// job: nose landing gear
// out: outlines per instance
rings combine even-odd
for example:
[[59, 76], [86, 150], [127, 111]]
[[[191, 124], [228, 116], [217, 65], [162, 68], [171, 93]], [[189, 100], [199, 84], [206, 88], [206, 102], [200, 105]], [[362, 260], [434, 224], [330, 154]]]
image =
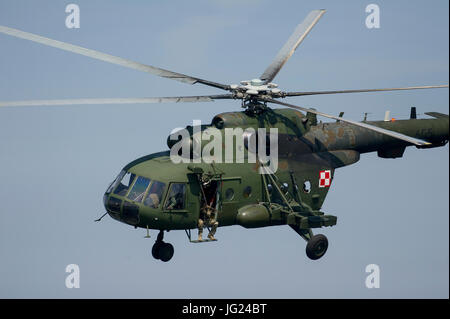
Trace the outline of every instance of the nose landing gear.
[[164, 242], [163, 239], [164, 234], [162, 230], [158, 233], [157, 240], [156, 240], [152, 248], [152, 256], [156, 259], [158, 259], [164, 262], [168, 262], [173, 256], [174, 252], [174, 248], [172, 244]]

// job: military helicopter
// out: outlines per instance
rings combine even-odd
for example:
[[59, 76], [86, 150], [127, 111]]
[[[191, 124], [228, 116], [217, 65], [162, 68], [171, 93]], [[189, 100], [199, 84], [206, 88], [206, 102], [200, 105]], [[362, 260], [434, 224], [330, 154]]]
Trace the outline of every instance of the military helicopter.
[[[410, 119], [392, 121], [388, 116], [382, 121], [355, 121], [316, 110], [282, 102], [280, 98], [299, 96], [443, 88], [449, 85], [370, 89], [302, 92], [287, 92], [280, 90], [273, 80], [286, 62], [324, 14], [326, 10], [314, 10], [300, 23], [276, 56], [259, 78], [229, 85], [202, 79], [143, 64], [4, 26], [0, 26], [1, 33], [35, 42], [188, 84], [201, 84], [229, 92], [215, 95], [166, 97], [12, 101], [0, 102], [1, 107], [53, 105], [162, 103], [167, 102], [207, 102], [226, 99], [239, 100], [244, 111], [217, 114], [209, 125], [185, 127], [188, 134], [184, 138], [169, 136], [167, 142], [169, 150], [151, 154], [135, 160], [124, 167], [105, 192], [103, 202], [107, 212], [98, 221], [107, 214], [114, 219], [134, 227], [146, 229], [148, 238], [150, 228], [159, 231], [152, 249], [153, 257], [167, 263], [172, 258], [175, 248], [164, 240], [164, 231], [184, 230], [190, 242], [214, 242], [216, 238], [194, 240], [190, 230], [197, 228], [201, 214], [206, 209], [212, 211], [219, 226], [241, 225], [246, 228], [288, 225], [306, 241], [306, 254], [312, 261], [320, 258], [327, 252], [328, 240], [323, 234], [313, 234], [313, 229], [337, 225], [337, 217], [322, 212], [321, 208], [332, 183], [335, 169], [358, 162], [361, 153], [376, 152], [380, 158], [397, 158], [402, 156], [407, 146], [416, 146], [419, 150], [447, 145], [449, 138], [449, 115], [428, 111], [432, 119], [417, 119], [416, 108], [411, 108]], [[209, 160], [200, 158], [197, 150], [204, 150], [209, 142], [199, 137], [213, 129], [224, 136], [229, 129], [242, 129], [242, 134], [232, 137], [242, 148], [233, 149], [233, 162], [223, 161], [222, 144], [210, 154]], [[269, 148], [272, 134], [259, 133], [261, 129], [276, 129], [277, 170], [271, 170], [267, 162], [258, 160], [273, 151]], [[177, 145], [188, 152], [174, 152], [178, 160], [175, 164], [172, 150]], [[317, 122], [317, 116], [336, 120], [328, 123]], [[269, 103], [288, 107], [280, 109], [269, 108]], [[259, 158], [252, 163], [249, 158]]]

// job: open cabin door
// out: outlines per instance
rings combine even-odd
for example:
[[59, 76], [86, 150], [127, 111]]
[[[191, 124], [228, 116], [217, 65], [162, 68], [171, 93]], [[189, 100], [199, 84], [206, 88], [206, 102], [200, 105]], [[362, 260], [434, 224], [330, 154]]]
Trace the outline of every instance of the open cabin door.
[[[197, 211], [195, 214], [196, 222], [198, 222], [200, 218], [205, 222], [205, 227], [210, 232], [211, 225], [205, 220], [219, 220], [222, 202], [221, 189], [221, 174], [204, 173], [201, 168], [189, 168], [194, 173], [189, 176], [195, 180], [195, 183], [198, 188]], [[190, 229], [186, 229], [186, 233], [191, 243], [192, 242], [199, 242], [198, 240], [192, 240]], [[211, 241], [208, 239], [204, 239], [200, 242], [205, 242]]]
[[200, 181], [200, 189], [201, 193], [200, 200], [200, 210], [206, 210], [208, 209], [214, 212], [215, 220], [219, 219], [222, 205], [221, 187], [222, 185], [221, 180], [213, 177], [214, 178], [202, 178]]

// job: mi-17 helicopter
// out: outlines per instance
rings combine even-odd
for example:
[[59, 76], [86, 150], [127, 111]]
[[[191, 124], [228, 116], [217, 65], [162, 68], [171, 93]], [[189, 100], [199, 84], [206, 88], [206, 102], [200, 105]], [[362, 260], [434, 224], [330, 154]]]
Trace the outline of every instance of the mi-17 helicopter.
[[[158, 68], [3, 26], [0, 27], [2, 33], [170, 79], [191, 84], [199, 83], [229, 92], [215, 95], [145, 98], [42, 100], [0, 102], [2, 107], [52, 105], [161, 103], [166, 102], [208, 102], [225, 99], [239, 99], [244, 111], [217, 114], [210, 124], [199, 127], [187, 126], [188, 135], [183, 138], [168, 138], [168, 150], [142, 157], [126, 165], [107, 189], [103, 199], [106, 211], [112, 218], [137, 228], [158, 230], [159, 234], [152, 248], [152, 257], [167, 262], [173, 257], [174, 249], [172, 245], [163, 241], [164, 231], [184, 230], [191, 242], [215, 242], [214, 232], [217, 226], [241, 225], [246, 228], [288, 225], [306, 241], [306, 255], [313, 260], [321, 258], [328, 249], [328, 239], [322, 234], [313, 234], [312, 229], [336, 225], [338, 217], [321, 212], [321, 208], [333, 179], [335, 169], [356, 163], [362, 153], [375, 152], [382, 158], [401, 158], [406, 147], [429, 148], [445, 146], [449, 139], [449, 118], [446, 114], [427, 112], [434, 119], [417, 119], [415, 107], [411, 109], [410, 119], [391, 121], [388, 117], [383, 121], [354, 121], [315, 110], [283, 102], [278, 99], [297, 96], [371, 92], [439, 88], [449, 88], [445, 85], [378, 89], [301, 92], [287, 92], [280, 90], [273, 80], [285, 63], [323, 15], [326, 10], [313, 10], [298, 26], [271, 63], [259, 78], [230, 85], [210, 81]], [[233, 136], [235, 142], [243, 146], [238, 159], [238, 148], [233, 150], [234, 162], [223, 161], [222, 145], [212, 153], [208, 161], [194, 154], [197, 145], [203, 151], [209, 142], [197, 136], [213, 129], [224, 136], [229, 129], [242, 129], [242, 136]], [[277, 130], [277, 169], [272, 171], [263, 161], [250, 162], [248, 158], [272, 155], [266, 144], [272, 135], [260, 136], [260, 128]], [[204, 226], [211, 227], [208, 239], [192, 239], [191, 230], [199, 227], [200, 234]], [[173, 150], [176, 145], [190, 152], [174, 152], [180, 161], [174, 162]], [[317, 115], [337, 121], [324, 123], [317, 122]], [[269, 103], [288, 107], [280, 109], [269, 108]]]

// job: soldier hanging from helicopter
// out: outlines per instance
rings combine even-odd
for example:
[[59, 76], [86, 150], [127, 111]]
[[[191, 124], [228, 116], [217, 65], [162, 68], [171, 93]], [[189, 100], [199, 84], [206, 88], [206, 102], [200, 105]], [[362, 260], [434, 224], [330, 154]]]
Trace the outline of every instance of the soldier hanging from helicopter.
[[198, 225], [198, 241], [203, 241], [202, 235], [204, 226], [211, 227], [208, 236], [208, 240], [216, 240], [214, 236], [216, 232], [218, 226], [216, 205], [217, 203], [217, 190], [218, 184], [216, 181], [208, 180], [202, 180], [201, 183], [202, 198], [201, 203], [201, 208], [199, 216]]

